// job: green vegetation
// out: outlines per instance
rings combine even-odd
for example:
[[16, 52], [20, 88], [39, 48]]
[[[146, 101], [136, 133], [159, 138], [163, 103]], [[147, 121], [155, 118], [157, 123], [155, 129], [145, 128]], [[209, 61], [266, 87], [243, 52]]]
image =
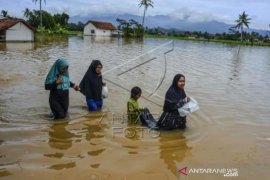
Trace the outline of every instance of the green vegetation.
[[243, 40], [243, 29], [245, 25], [248, 29], [249, 27], [249, 25], [247, 25], [251, 22], [248, 22], [252, 19], [251, 18], [247, 18], [248, 16], [249, 15], [245, 14], [245, 10], [243, 13], [239, 15], [239, 19], [236, 20], [237, 23], [236, 26], [232, 27], [231, 30], [236, 29], [240, 29], [241, 35], [241, 43]]
[[[85, 25], [81, 22], [76, 23], [78, 24], [72, 23], [68, 23], [69, 17], [69, 15], [65, 13], [59, 14], [51, 14], [46, 11], [42, 11], [43, 21], [42, 27], [40, 24], [40, 11], [35, 10], [31, 11], [27, 8], [26, 8], [24, 12], [24, 16], [29, 24], [36, 28], [37, 29], [36, 33], [54, 34], [74, 34], [74, 32], [82, 31], [84, 26]], [[71, 33], [71, 31], [75, 31], [73, 32]]]
[[[36, 3], [38, 1], [39, 1], [39, 6], [40, 8], [39, 12], [40, 14], [39, 18], [40, 16], [40, 27], [43, 27], [42, 18], [42, 0], [32, 0], [32, 1]], [[46, 0], [44, 0], [44, 3], [46, 3]]]
[[8, 11], [4, 10], [3, 11], [2, 9], [1, 14], [3, 17], [8, 17]]
[[[262, 35], [256, 32], [249, 33], [244, 31], [244, 27], [248, 28], [251, 20], [245, 12], [239, 15], [238, 19], [235, 21], [237, 24], [229, 29], [229, 33], [221, 33], [211, 34], [207, 32], [198, 32], [182, 31], [174, 29], [150, 28], [144, 28], [145, 17], [148, 7], [153, 7], [153, 0], [140, 0], [139, 7], [144, 7], [143, 19], [141, 24], [136, 21], [132, 19], [127, 20], [121, 19], [115, 19], [119, 24], [118, 29], [123, 31], [124, 38], [142, 38], [146, 32], [146, 37], [163, 38], [169, 38], [186, 40], [199, 41], [217, 42], [233, 44], [252, 45], [266, 46], [270, 46], [270, 32], [266, 35]], [[26, 18], [27, 22], [37, 29], [37, 34], [55, 34], [59, 35], [63, 34], [68, 35], [77, 35], [82, 33], [84, 26], [83, 22], [73, 23], [68, 23], [69, 18], [68, 14], [64, 12], [60, 14], [51, 14], [46, 11], [42, 10], [42, 0], [32, 0], [34, 3], [39, 2], [40, 7], [39, 10], [35, 10], [31, 11], [27, 7], [24, 12], [24, 17]], [[1, 13], [4, 17], [13, 18], [9, 16], [7, 11], [3, 10], [2, 9]], [[45, 4], [47, 0], [43, 0]]]
[[131, 37], [136, 38], [142, 38], [144, 34], [144, 25], [146, 12], [148, 8], [149, 7], [153, 7], [153, 1], [151, 0], [140, 0], [139, 7], [144, 7], [144, 11], [143, 15], [142, 24], [141, 24], [136, 21], [132, 19], [127, 20], [129, 21], [122, 19], [117, 19], [115, 20], [119, 23], [118, 28], [118, 29], [123, 31], [123, 33], [124, 37], [129, 38]]
[[117, 19], [115, 20], [119, 23], [118, 28], [118, 29], [123, 31], [124, 37], [128, 37], [126, 38], [133, 37], [138, 38], [143, 36], [143, 29], [142, 25], [138, 23], [138, 22], [132, 19], [131, 19], [128, 21], [121, 19]]
[[196, 41], [211, 42], [224, 43], [229, 44], [233, 44], [237, 45], [238, 44], [242, 45], [261, 46], [269, 46], [270, 48], [270, 41], [268, 42], [261, 42], [263, 41], [256, 42], [246, 41], [242, 42], [238, 40], [232, 40], [218, 39], [214, 39], [208, 38], [208, 39], [201, 37], [202, 38], [198, 38], [191, 36], [176, 36], [161, 34], [146, 34], [145, 37], [150, 38], [160, 38], [177, 39], [181, 40]]
[[144, 7], [144, 12], [143, 16], [142, 27], [144, 27], [145, 15], [148, 8], [148, 7], [152, 7], [153, 9], [153, 1], [151, 0], [140, 0], [139, 7], [145, 6]]
[[222, 33], [210, 34], [207, 32], [197, 32], [181, 31], [173, 29], [167, 30], [168, 29], [156, 28], [150, 29], [146, 28], [145, 30], [147, 34], [146, 37], [165, 38], [169, 38], [186, 40], [199, 41], [217, 42], [233, 44], [249, 45], [264, 46], [270, 46], [270, 33], [269, 31], [269, 35], [261, 35], [257, 32], [253, 32], [249, 33], [244, 31], [244, 27], [250, 28], [249, 27], [249, 26], [251, 18], [248, 18], [248, 15], [244, 12], [238, 16], [240, 17], [235, 21], [237, 24], [229, 29], [229, 33]]

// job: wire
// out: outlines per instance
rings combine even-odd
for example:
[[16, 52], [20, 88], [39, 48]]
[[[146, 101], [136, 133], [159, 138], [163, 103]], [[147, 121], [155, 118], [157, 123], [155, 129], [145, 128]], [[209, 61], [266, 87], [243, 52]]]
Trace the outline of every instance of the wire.
[[160, 46], [158, 46], [158, 47], [144, 53], [126, 62], [117, 66], [116, 66], [113, 68], [101, 74], [103, 75], [103, 76], [108, 73], [116, 69], [129, 63], [132, 62], [141, 57], [158, 49], [162, 47], [167, 45], [168, 44], [172, 43], [174, 41], [170, 41], [166, 43], [165, 43]]

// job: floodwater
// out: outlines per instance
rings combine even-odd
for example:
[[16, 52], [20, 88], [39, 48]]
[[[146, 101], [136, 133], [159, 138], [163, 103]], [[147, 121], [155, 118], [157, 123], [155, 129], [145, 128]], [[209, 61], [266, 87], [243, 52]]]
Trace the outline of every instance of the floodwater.
[[[97, 38], [73, 36], [67, 37], [39, 38], [37, 43], [0, 43], [0, 177], [4, 179], [159, 179], [263, 179], [269, 179], [270, 158], [269, 154], [270, 144], [270, 122], [269, 118], [270, 100], [270, 49], [266, 47], [236, 46], [205, 42], [173, 41], [165, 39], [126, 40], [114, 38]], [[44, 80], [49, 69], [58, 57], [66, 57], [70, 63], [70, 77], [73, 82], [79, 83], [90, 64], [92, 59], [100, 59], [104, 65], [103, 72], [104, 79], [109, 89], [109, 97], [104, 100], [104, 107], [101, 112], [91, 113], [87, 111], [84, 98], [80, 93], [70, 89], [70, 96], [69, 117], [64, 120], [55, 122], [49, 118], [50, 110], [48, 100], [49, 92], [44, 90]], [[126, 124], [126, 103], [129, 97], [129, 90], [132, 86], [139, 85], [143, 91], [143, 98], [139, 99], [141, 107], [148, 107], [153, 114], [157, 117], [161, 114], [164, 95], [176, 73], [183, 73], [186, 77], [186, 94], [198, 100], [201, 109], [187, 117], [187, 129], [183, 131], [159, 132], [149, 130], [134, 124]]]

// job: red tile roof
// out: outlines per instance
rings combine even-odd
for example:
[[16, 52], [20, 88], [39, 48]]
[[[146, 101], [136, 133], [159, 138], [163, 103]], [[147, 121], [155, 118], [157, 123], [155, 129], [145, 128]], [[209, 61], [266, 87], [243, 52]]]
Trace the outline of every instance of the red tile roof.
[[112, 24], [112, 23], [107, 22], [103, 22], [93, 21], [91, 20], [87, 22], [85, 26], [89, 24], [90, 23], [92, 23], [95, 27], [99, 29], [110, 30], [115, 30], [116, 29]]
[[35, 29], [29, 24], [25, 21], [21, 19], [12, 19], [7, 18], [3, 19], [0, 19], [0, 32], [5, 30], [11, 27], [20, 22], [24, 24], [32, 30], [34, 31]]

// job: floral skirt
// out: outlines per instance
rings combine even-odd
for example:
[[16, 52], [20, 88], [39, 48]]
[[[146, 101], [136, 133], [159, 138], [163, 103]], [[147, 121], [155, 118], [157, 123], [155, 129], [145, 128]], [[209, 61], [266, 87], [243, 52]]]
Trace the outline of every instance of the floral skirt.
[[173, 113], [175, 112], [163, 112], [159, 119], [157, 123], [157, 127], [160, 129], [166, 130], [181, 129], [185, 129], [186, 127], [186, 117], [182, 117], [177, 113], [179, 112]]
[[186, 127], [186, 117], [182, 117], [177, 113], [179, 112], [173, 113], [175, 112], [163, 112], [158, 121], [155, 120], [152, 115], [146, 107], [140, 114], [140, 118], [141, 124], [148, 127], [152, 129], [166, 130], [181, 129], [185, 129]]

